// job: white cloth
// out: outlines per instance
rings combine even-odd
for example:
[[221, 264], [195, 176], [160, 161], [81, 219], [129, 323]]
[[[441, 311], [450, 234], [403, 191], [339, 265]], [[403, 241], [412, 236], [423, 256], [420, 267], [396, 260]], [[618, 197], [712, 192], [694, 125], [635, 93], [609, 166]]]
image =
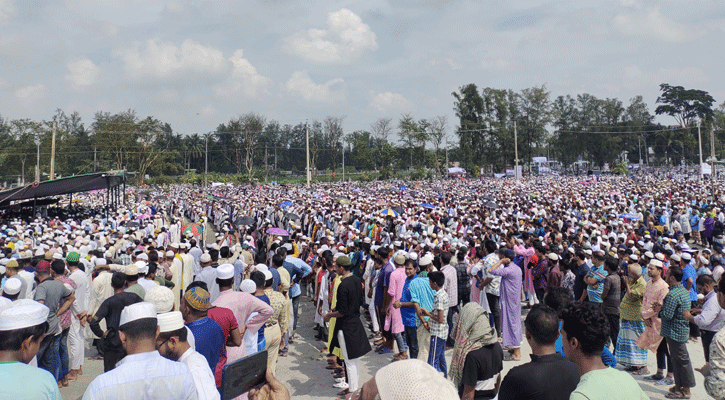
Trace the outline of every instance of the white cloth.
[[89, 289], [89, 282], [87, 277], [85, 273], [79, 269], [70, 274], [69, 278], [76, 283], [76, 289], [75, 293], [78, 309], [82, 311], [88, 311], [88, 301], [90, 296]]
[[68, 338], [69, 369], [76, 370], [81, 368], [83, 364], [85, 347], [84, 336], [84, 332], [85, 328], [81, 326], [80, 321], [75, 315], [71, 315], [71, 325], [69, 329]]
[[360, 358], [350, 359], [347, 352], [344, 336], [342, 330], [338, 330], [338, 339], [343, 357], [344, 361], [345, 359], [346, 375], [348, 380], [350, 393], [357, 390], [359, 385], [359, 364]]
[[216, 387], [215, 377], [210, 368], [207, 359], [193, 349], [190, 348], [182, 354], [178, 361], [187, 365], [193, 378], [199, 400], [217, 400], [221, 397], [219, 392]]
[[152, 280], [149, 280], [145, 278], [142, 278], [138, 280], [138, 282], [144, 289], [146, 293], [159, 286], [158, 283]]
[[93, 400], [130, 399], [138, 400], [169, 399], [194, 400], [198, 398], [191, 374], [186, 364], [169, 360], [163, 357], [156, 351], [130, 355], [123, 358], [117, 365], [115, 369], [98, 376], [93, 380], [84, 393], [83, 400]]
[[[243, 345], [246, 350], [246, 354], [249, 355], [255, 354], [258, 350], [258, 330], [253, 332], [246, 328], [243, 338]], [[254, 317], [259, 314], [256, 312], [252, 312], [249, 317], [247, 321], [251, 320]]]

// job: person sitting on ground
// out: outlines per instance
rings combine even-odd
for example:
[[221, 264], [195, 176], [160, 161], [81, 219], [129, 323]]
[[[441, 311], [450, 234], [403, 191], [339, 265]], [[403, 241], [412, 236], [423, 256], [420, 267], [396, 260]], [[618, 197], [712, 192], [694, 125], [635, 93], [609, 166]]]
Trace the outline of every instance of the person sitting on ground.
[[563, 311], [561, 315], [563, 321], [561, 330], [563, 338], [563, 347], [568, 359], [577, 365], [581, 380], [570, 396], [570, 400], [593, 400], [597, 399], [642, 400], [648, 398], [631, 375], [613, 368], [608, 368], [602, 361], [602, 349], [607, 341], [609, 333], [609, 322], [601, 309], [601, 305], [587, 302], [583, 303], [572, 302]]

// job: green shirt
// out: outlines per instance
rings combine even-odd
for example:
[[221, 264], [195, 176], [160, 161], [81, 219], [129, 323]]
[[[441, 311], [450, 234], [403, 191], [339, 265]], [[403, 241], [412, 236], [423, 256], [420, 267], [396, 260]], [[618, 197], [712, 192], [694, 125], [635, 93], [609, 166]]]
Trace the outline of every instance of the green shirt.
[[136, 294], [143, 299], [145, 298], [145, 294], [146, 294], [145, 290], [140, 284], [136, 283], [136, 284], [130, 286], [124, 291], [134, 293]]
[[642, 303], [646, 285], [644, 279], [640, 276], [635, 283], [630, 285], [630, 294], [636, 299], [632, 301], [629, 295], [625, 293], [620, 305], [620, 317], [622, 320], [633, 321], [643, 321], [642, 314]]
[[45, 370], [38, 368], [19, 362], [2, 362], [0, 365], [0, 399], [27, 400], [62, 400], [57, 384], [52, 374]]
[[571, 394], [569, 400], [647, 400], [648, 398], [634, 379], [628, 373], [612, 368], [605, 368], [591, 371], [581, 376], [579, 383], [576, 388]]
[[690, 292], [681, 284], [678, 285], [671, 287], [668, 293], [664, 298], [662, 308], [658, 315], [661, 317], [661, 336], [668, 338], [680, 343], [685, 343], [689, 338], [689, 322], [683, 318], [683, 311], [691, 309]]

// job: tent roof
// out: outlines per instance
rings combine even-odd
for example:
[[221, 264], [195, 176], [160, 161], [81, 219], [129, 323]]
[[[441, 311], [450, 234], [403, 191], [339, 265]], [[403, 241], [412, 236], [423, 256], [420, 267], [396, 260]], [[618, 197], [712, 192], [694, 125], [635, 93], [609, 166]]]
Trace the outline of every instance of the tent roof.
[[37, 186], [33, 184], [29, 184], [25, 186], [0, 191], [0, 206], [5, 205], [12, 201], [40, 198], [94, 190], [105, 189], [118, 186], [124, 182], [125, 177], [123, 172], [102, 172], [62, 178], [40, 182]]

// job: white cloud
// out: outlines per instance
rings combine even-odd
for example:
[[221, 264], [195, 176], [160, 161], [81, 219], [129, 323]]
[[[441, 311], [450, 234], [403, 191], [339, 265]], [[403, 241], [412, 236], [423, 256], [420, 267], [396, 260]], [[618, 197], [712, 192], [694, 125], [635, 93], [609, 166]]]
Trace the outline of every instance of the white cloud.
[[179, 77], [186, 73], [201, 74], [218, 74], [224, 72], [227, 67], [227, 63], [222, 52], [214, 47], [208, 47], [187, 38], [179, 47], [170, 42], [163, 42], [158, 38], [148, 40], [142, 49], [138, 42], [131, 46], [113, 51], [112, 55], [122, 61], [127, 76], [133, 79], [138, 79], [148, 77], [160, 79]]
[[312, 62], [322, 64], [350, 64], [367, 51], [374, 51], [378, 49], [377, 38], [368, 25], [364, 23], [358, 15], [344, 8], [338, 11], [329, 13], [327, 20], [327, 29], [314, 28], [297, 32], [288, 37], [284, 41], [282, 49], [286, 52]]
[[85, 88], [96, 83], [101, 72], [101, 68], [94, 64], [90, 59], [84, 58], [80, 58], [69, 61], [66, 65], [68, 69], [69, 73], [65, 76], [65, 80], [69, 82], [77, 90]]
[[208, 105], [204, 107], [203, 107], [201, 111], [201, 116], [206, 117], [212, 116], [216, 114], [218, 112], [217, 111], [212, 105]]
[[392, 111], [399, 111], [404, 112], [411, 111], [414, 107], [413, 103], [407, 99], [402, 95], [398, 93], [387, 92], [383, 93], [376, 93], [373, 91], [369, 91], [369, 94], [372, 98], [369, 106], [375, 109], [381, 113], [386, 113]]
[[341, 78], [333, 79], [323, 84], [317, 84], [311, 79], [306, 71], [296, 71], [284, 85], [284, 89], [288, 92], [294, 95], [300, 96], [305, 100], [311, 102], [329, 103], [330, 104], [344, 101], [346, 97], [344, 87], [340, 88], [345, 81]]
[[635, 11], [615, 16], [612, 22], [613, 26], [622, 33], [629, 36], [640, 37], [648, 37], [660, 41], [670, 43], [685, 43], [695, 39], [705, 34], [704, 30], [694, 26], [690, 26], [673, 21], [661, 13], [658, 7], [654, 7]]
[[47, 95], [48, 91], [46, 86], [42, 84], [38, 84], [34, 85], [30, 85], [16, 90], [15, 95], [19, 102], [25, 106], [31, 106], [43, 100]]
[[701, 84], [709, 80], [706, 74], [700, 67], [690, 67], [678, 68], [674, 67], [664, 68], [660, 68], [655, 71], [644, 71], [635, 65], [625, 67], [622, 77], [622, 87], [633, 90], [654, 87], [658, 87], [662, 83], [669, 83], [675, 85], [689, 86], [690, 85]]
[[15, 13], [15, 8], [13, 0], [0, 0], [0, 25], [6, 24]]
[[506, 60], [501, 58], [491, 59], [481, 60], [480, 65], [481, 69], [495, 71], [501, 71], [505, 70], [510, 66], [510, 62]]
[[243, 50], [236, 50], [229, 60], [232, 66], [232, 70], [226, 81], [219, 85], [215, 86], [214, 90], [217, 95], [224, 96], [231, 96], [239, 94], [243, 94], [249, 97], [255, 97], [267, 91], [267, 89], [272, 82], [269, 78], [259, 74], [254, 66], [248, 60], [243, 57]]

